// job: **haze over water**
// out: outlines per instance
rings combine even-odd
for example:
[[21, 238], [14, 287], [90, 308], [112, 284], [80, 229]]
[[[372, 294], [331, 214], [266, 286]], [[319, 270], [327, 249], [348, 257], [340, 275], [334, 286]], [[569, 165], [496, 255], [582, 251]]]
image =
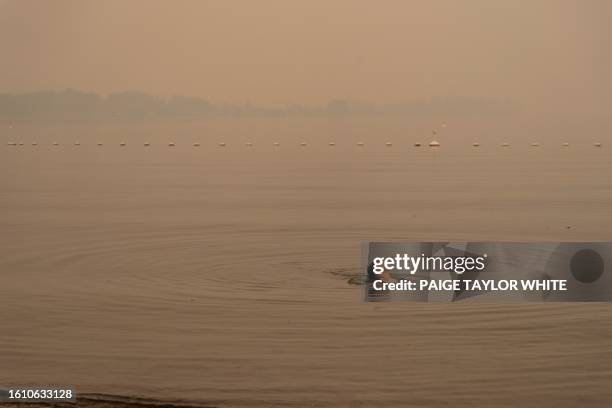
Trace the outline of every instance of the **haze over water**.
[[[92, 408], [82, 396], [100, 394], [98, 405], [125, 408], [113, 396], [196, 405], [230, 407], [344, 406], [499, 407], [609, 407], [612, 400], [612, 308], [606, 303], [526, 304], [470, 304], [363, 303], [363, 288], [348, 281], [359, 273], [361, 241], [612, 241], [611, 34], [612, 3], [605, 1], [357, 1], [349, 0], [303, 1], [261, 0], [256, 2], [131, 0], [69, 1], [0, 0], [0, 386], [75, 385], [84, 408]], [[442, 148], [427, 148], [434, 129]]]
[[[46, 383], [71, 384], [83, 392], [182, 400], [225, 406], [396, 405], [404, 402], [425, 406], [443, 406], [451, 399], [456, 406], [507, 406], [515, 393], [538, 406], [574, 406], [587, 400], [600, 407], [612, 397], [606, 384], [612, 377], [609, 321], [612, 311], [607, 304], [474, 305], [363, 304], [361, 287], [347, 284], [348, 277], [358, 273], [361, 240], [610, 240], [612, 198], [610, 149], [576, 139], [569, 148], [545, 140], [538, 149], [518, 141], [505, 149], [491, 136], [477, 149], [450, 139], [439, 150], [412, 147], [415, 134], [395, 135], [389, 148], [369, 121], [333, 126], [317, 120], [280, 123], [275, 119], [177, 124], [15, 125], [12, 129], [25, 146], [1, 146], [0, 160], [2, 164], [0, 266], [2, 273], [2, 383], [9, 385]], [[348, 130], [358, 128], [371, 137], [353, 138]]]

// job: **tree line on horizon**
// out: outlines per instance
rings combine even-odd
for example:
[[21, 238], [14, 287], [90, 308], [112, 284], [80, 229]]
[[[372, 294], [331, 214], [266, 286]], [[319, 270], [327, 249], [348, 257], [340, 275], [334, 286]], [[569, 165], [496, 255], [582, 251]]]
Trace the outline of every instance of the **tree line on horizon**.
[[460, 116], [473, 115], [490, 115], [507, 114], [516, 110], [515, 106], [507, 100], [495, 100], [483, 98], [462, 97], [439, 98], [428, 100], [417, 100], [404, 103], [383, 105], [339, 99], [334, 99], [321, 106], [310, 106], [294, 104], [281, 107], [262, 107], [247, 103], [239, 105], [226, 104], [219, 106], [199, 97], [177, 96], [163, 98], [136, 91], [128, 91], [113, 93], [105, 97], [92, 93], [69, 89], [62, 91], [44, 91], [16, 94], [0, 93], [0, 118], [7, 120], [34, 119], [142, 119], [160, 117], [206, 117], [211, 116], [256, 117], [325, 116], [369, 115], [436, 115], [440, 114]]

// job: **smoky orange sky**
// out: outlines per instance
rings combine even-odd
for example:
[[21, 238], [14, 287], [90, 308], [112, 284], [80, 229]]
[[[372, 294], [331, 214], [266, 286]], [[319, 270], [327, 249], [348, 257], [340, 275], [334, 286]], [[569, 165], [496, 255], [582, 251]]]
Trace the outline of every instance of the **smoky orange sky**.
[[499, 1], [481, 0], [459, 1], [325, 1], [253, 0], [235, 1], [81, 0], [0, 0], [0, 93], [72, 88], [105, 94], [132, 88], [163, 96], [178, 94], [201, 96], [213, 102], [246, 102], [275, 105], [290, 103], [319, 104], [334, 98], [390, 103], [422, 98], [453, 96], [490, 97], [517, 101], [528, 109], [601, 115], [609, 113], [612, 87], [612, 1], [596, 1]]

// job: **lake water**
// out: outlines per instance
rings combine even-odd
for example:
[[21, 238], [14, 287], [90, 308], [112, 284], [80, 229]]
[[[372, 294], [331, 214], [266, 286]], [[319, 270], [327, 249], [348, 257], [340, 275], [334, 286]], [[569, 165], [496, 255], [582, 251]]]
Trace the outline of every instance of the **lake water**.
[[[80, 393], [97, 393], [225, 406], [473, 406], [604, 407], [612, 402], [612, 304], [462, 304], [362, 303], [362, 288], [347, 283], [347, 276], [358, 273], [361, 241], [491, 240], [504, 241], [612, 241], [612, 145], [594, 148], [590, 139], [577, 136], [566, 149], [553, 135], [540, 141], [540, 148], [531, 147], [532, 135], [480, 136], [480, 148], [472, 148], [473, 138], [440, 135], [441, 149], [415, 148], [413, 142], [427, 143], [432, 136], [418, 128], [353, 124], [341, 126], [324, 120], [218, 120], [208, 122], [95, 124], [16, 124], [0, 133], [0, 300], [0, 383], [4, 385], [51, 384], [75, 385]], [[24, 142], [24, 146], [6, 146], [8, 141]]]

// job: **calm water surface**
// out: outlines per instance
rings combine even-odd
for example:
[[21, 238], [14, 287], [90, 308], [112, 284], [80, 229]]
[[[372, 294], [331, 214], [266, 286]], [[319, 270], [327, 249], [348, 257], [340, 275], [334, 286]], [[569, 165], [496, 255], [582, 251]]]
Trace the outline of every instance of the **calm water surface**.
[[[577, 241], [612, 240], [612, 145], [594, 149], [590, 140], [577, 137], [568, 150], [552, 137], [539, 148], [530, 148], [527, 135], [517, 135], [508, 149], [498, 146], [504, 139], [488, 137], [474, 150], [471, 138], [445, 138], [439, 151], [411, 146], [416, 141], [427, 142], [429, 137], [396, 130], [378, 134], [356, 126], [339, 129], [317, 122], [296, 124], [259, 121], [239, 121], [226, 124], [17, 125], [1, 134], [0, 159], [0, 299], [0, 385], [65, 384], [76, 386], [79, 391], [200, 402], [223, 406], [474, 406], [603, 407], [612, 404], [612, 305], [603, 304], [488, 305], [484, 304], [364, 304], [360, 287], [347, 284], [347, 276], [358, 272], [361, 240], [554, 240]], [[25, 146], [6, 146], [8, 141], [23, 141]]]

